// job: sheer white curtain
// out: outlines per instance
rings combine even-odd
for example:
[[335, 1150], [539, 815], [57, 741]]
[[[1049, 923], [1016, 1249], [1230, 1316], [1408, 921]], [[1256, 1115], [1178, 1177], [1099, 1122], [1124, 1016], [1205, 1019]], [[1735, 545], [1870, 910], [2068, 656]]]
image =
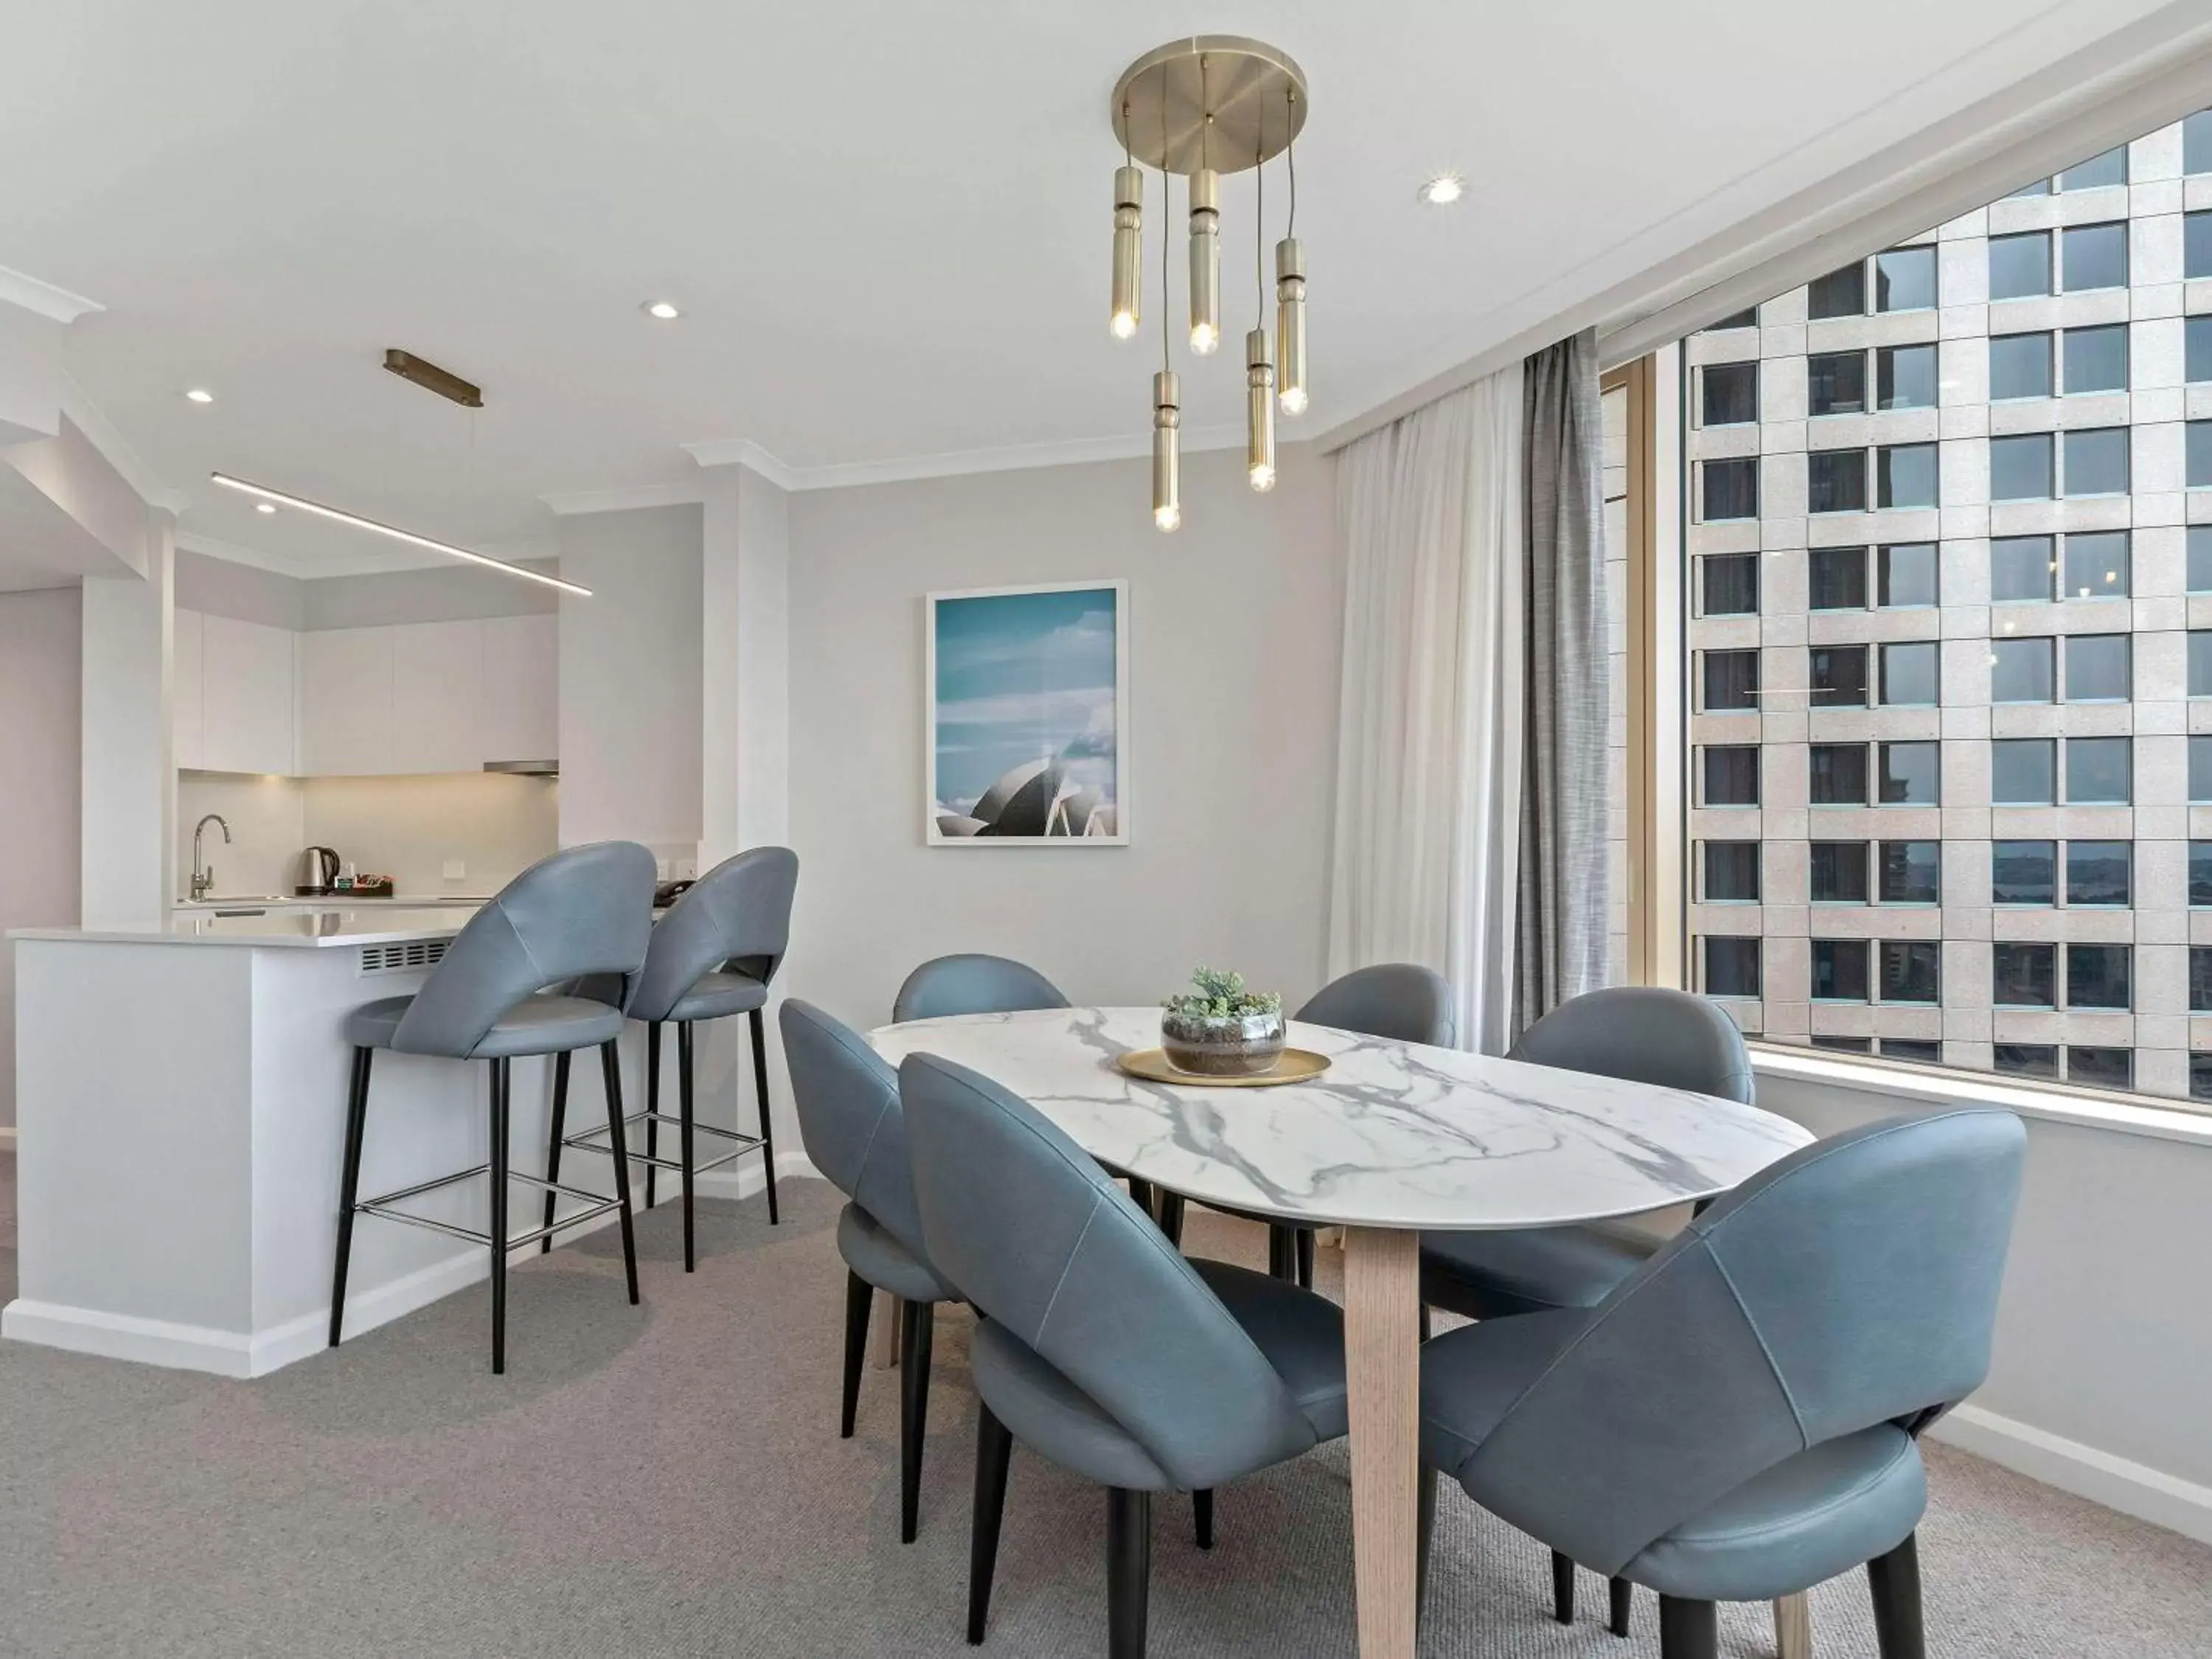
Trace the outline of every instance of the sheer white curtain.
[[1380, 961], [1412, 961], [1437, 969], [1455, 986], [1460, 1045], [1498, 1054], [1510, 1046], [1515, 980], [1514, 944], [1526, 704], [1522, 368], [1518, 364], [1418, 410], [1346, 447], [1338, 458], [1338, 527], [1347, 557], [1334, 847], [1328, 935], [1331, 976]]

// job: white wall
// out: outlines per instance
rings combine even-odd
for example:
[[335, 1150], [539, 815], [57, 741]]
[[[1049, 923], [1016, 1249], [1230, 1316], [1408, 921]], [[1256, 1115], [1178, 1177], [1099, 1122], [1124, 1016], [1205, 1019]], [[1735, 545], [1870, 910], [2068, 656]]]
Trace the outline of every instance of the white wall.
[[[2206, 1240], [2212, 1225], [2212, 1144], [2031, 1118], [2023, 1195], [2014, 1234], [1989, 1382], [1936, 1433], [2038, 1477], [2212, 1542], [2212, 1293], [2206, 1290]], [[1878, 1082], [1856, 1088], [1761, 1071], [1759, 1103], [1825, 1135], [1926, 1103], [1883, 1093]]]
[[80, 913], [87, 927], [156, 926], [165, 915], [169, 901], [174, 787], [171, 733], [172, 621], [172, 555], [166, 521], [154, 533], [149, 574], [88, 580], [82, 589]]
[[290, 777], [189, 771], [179, 773], [175, 831], [176, 897], [189, 898], [194, 830], [205, 813], [218, 813], [229, 827], [232, 840], [226, 843], [220, 828], [210, 824], [201, 839], [201, 854], [214, 874], [212, 896], [282, 896], [292, 892], [300, 852], [307, 842], [302, 781]]
[[591, 599], [563, 598], [560, 605], [560, 842], [563, 846], [607, 839], [632, 839], [695, 858], [701, 833], [702, 677], [702, 511], [696, 505], [569, 517], [559, 526], [562, 574], [592, 590]]
[[[905, 972], [932, 955], [973, 949], [1029, 961], [1080, 1002], [1145, 1003], [1174, 991], [1199, 963], [1234, 968], [1295, 1001], [1319, 984], [1340, 627], [1330, 462], [1290, 447], [1274, 492], [1255, 497], [1244, 484], [1240, 452], [1186, 458], [1183, 529], [1166, 537], [1152, 526], [1146, 463], [1114, 462], [799, 494], [790, 500], [793, 843], [802, 861], [787, 988], [864, 1027], [884, 1021]], [[1127, 734], [1132, 844], [1124, 848], [930, 848], [924, 844], [923, 595], [962, 587], [1114, 578], [1130, 581], [1131, 732]]]
[[[76, 586], [0, 595], [0, 935], [16, 927], [76, 925], [78, 915], [80, 836], [81, 599]], [[0, 1127], [15, 1124], [15, 1007], [13, 948], [0, 941]]]

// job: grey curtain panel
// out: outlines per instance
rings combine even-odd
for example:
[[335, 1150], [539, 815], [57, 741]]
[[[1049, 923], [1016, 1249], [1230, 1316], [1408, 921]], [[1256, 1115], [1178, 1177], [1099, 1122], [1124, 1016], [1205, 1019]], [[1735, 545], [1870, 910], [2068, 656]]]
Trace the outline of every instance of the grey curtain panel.
[[1601, 412], [1595, 332], [1587, 331], [1527, 357], [1522, 374], [1526, 720], [1516, 927], [1514, 1026], [1522, 1030], [1559, 1004], [1605, 983], [1609, 877], [1607, 845], [1609, 674], [1603, 533]]

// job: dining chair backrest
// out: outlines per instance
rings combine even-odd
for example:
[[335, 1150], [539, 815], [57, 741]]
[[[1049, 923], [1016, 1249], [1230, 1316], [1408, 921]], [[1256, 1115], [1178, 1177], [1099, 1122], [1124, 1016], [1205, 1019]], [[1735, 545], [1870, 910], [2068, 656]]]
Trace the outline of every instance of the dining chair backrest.
[[1528, 1028], [1509, 1052], [1509, 1059], [1702, 1093], [1750, 1104], [1755, 1095], [1751, 1059], [1739, 1027], [1718, 1005], [1694, 994], [1667, 988], [1620, 987], [1588, 992], [1563, 1003]]
[[535, 992], [579, 979], [604, 975], [627, 1006], [642, 969], [651, 934], [655, 861], [650, 851], [636, 842], [611, 842], [576, 846], [555, 854], [525, 870], [472, 916], [451, 942], [394, 1029], [392, 1047], [399, 1052], [467, 1057], [503, 1014]]
[[854, 1030], [804, 999], [789, 998], [782, 1004], [779, 1016], [793, 1099], [805, 1150], [812, 1165], [919, 1260], [928, 1261], [917, 1211], [898, 1075]]
[[894, 1023], [951, 1016], [1066, 1008], [1069, 1000], [1043, 975], [1019, 962], [988, 954], [964, 953], [941, 957], [922, 963], [908, 975], [894, 1000]]
[[2025, 1130], [2012, 1113], [1984, 1109], [1882, 1121], [1801, 1148], [1722, 1198], [1621, 1284], [1592, 1312], [1588, 1327], [1511, 1407], [1461, 1472], [1483, 1504], [1596, 1571], [1613, 1572], [1659, 1538], [1753, 1477], [1810, 1447], [1887, 1422], [1914, 1430], [1978, 1388], [1987, 1372], [1996, 1310], [2021, 1174]]
[[1152, 1223], [1077, 1145], [1026, 1103], [981, 1074], [927, 1054], [914, 1054], [900, 1067], [921, 1221], [931, 1261], [983, 1315], [1015, 1337], [1111, 1416], [1181, 1488], [1198, 1489], [1308, 1449], [1317, 1437], [1279, 1374], [1217, 1297]]
[[790, 919], [798, 875], [798, 857], [786, 847], [764, 847], [746, 850], [719, 864], [694, 883], [654, 926], [645, 967], [629, 1010], [635, 1018], [659, 1021], [708, 972], [726, 967], [765, 984], [774, 976], [788, 946]]
[[1432, 969], [1413, 963], [1383, 963], [1353, 970], [1332, 981], [1308, 1000], [1293, 1017], [1298, 1021], [1390, 1040], [1449, 1047], [1455, 1036], [1452, 990], [1448, 981]]

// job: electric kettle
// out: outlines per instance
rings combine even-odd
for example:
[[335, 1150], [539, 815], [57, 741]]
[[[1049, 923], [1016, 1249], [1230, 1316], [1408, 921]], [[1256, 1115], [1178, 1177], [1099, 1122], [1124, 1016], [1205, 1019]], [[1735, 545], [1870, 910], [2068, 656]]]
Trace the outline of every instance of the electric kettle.
[[301, 855], [301, 866], [295, 890], [296, 896], [324, 896], [333, 892], [342, 866], [339, 855], [334, 849], [325, 846], [310, 846]]

